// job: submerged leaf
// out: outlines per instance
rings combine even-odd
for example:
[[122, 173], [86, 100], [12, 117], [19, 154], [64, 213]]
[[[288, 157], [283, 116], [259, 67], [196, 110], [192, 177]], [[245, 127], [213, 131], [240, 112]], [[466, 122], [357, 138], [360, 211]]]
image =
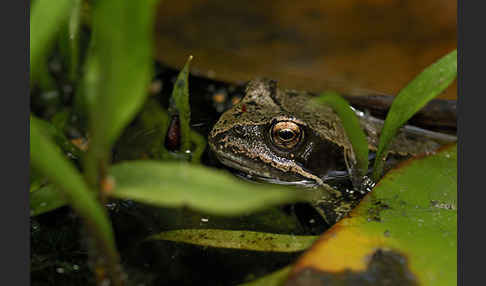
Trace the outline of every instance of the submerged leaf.
[[457, 75], [457, 51], [456, 49], [425, 69], [404, 88], [400, 91], [394, 100], [386, 118], [380, 137], [373, 173], [373, 178], [376, 182], [381, 175], [388, 148], [393, 138], [400, 127], [431, 100], [440, 94], [453, 82]]
[[156, 161], [134, 161], [122, 163], [113, 166], [110, 171], [115, 181], [115, 189], [111, 195], [117, 198], [134, 200], [159, 206], [174, 207], [190, 207], [208, 213], [220, 215], [238, 215], [256, 211], [280, 204], [311, 200], [307, 192], [297, 191], [274, 185], [259, 185], [243, 182], [222, 171], [182, 162], [157, 162]]
[[[316, 277], [332, 279], [370, 279], [378, 280], [391, 278], [416, 283], [420, 285], [456, 285], [457, 275], [457, 157], [456, 146], [451, 146], [432, 156], [407, 161], [387, 174], [374, 189], [372, 193], [368, 194], [353, 212], [325, 233], [301, 259], [293, 270], [293, 278], [298, 277], [302, 270], [312, 268]], [[374, 271], [381, 266], [388, 267], [386, 273]]]
[[188, 229], [184, 230], [176, 230], [163, 232], [149, 237], [150, 240], [164, 240], [188, 243], [203, 246], [222, 248], [227, 248], [245, 250], [273, 252], [294, 252], [304, 250], [311, 246], [313, 242], [317, 239], [317, 236], [301, 236], [282, 234], [275, 234], [251, 231], [231, 230], [207, 229]]
[[278, 286], [283, 285], [292, 267], [288, 266], [257, 279], [256, 280], [241, 284], [238, 285], [240, 286]]

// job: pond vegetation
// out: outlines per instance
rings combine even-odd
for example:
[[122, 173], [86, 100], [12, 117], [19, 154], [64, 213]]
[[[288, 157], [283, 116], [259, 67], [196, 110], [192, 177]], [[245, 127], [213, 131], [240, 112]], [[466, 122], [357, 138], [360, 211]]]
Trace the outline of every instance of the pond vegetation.
[[[304, 265], [327, 271], [339, 270], [338, 265], [351, 265], [371, 251], [368, 245], [394, 248], [406, 256], [417, 279], [427, 285], [452, 285], [451, 277], [443, 278], [441, 272], [455, 272], [455, 235], [457, 211], [455, 205], [457, 188], [451, 175], [455, 174], [456, 150], [450, 147], [429, 158], [420, 159], [380, 179], [388, 145], [398, 129], [430, 100], [437, 96], [454, 81], [457, 73], [457, 53], [453, 51], [426, 69], [398, 94], [386, 119], [373, 169], [373, 179], [379, 184], [355, 211], [352, 218], [343, 220], [323, 234], [338, 232], [335, 241], [327, 244], [323, 239], [303, 257], [292, 271], [287, 267], [329, 227], [306, 204], [314, 199], [318, 191], [301, 191], [289, 186], [254, 184], [237, 179], [215, 163], [211, 166], [203, 130], [210, 128], [208, 121], [198, 130], [193, 115], [201, 122], [208, 118], [192, 104], [199, 100], [204, 105], [212, 101], [195, 98], [191, 91], [200, 79], [189, 76], [191, 56], [177, 76], [166, 68], [154, 65], [152, 57], [155, 0], [130, 1], [108, 0], [100, 1], [62, 0], [56, 1], [34, 0], [31, 11], [30, 83], [32, 101], [30, 127], [31, 178], [30, 197], [32, 236], [32, 277], [47, 285], [59, 284], [138, 285], [158, 285], [176, 283], [176, 277], [196, 276], [182, 283], [190, 284], [200, 278], [218, 284], [247, 282], [279, 269], [275, 274], [254, 282], [263, 285], [282, 285], [289, 273], [295, 276]], [[323, 93], [317, 100], [332, 107], [344, 122], [362, 176], [368, 172], [368, 150], [363, 132], [347, 102], [336, 93]], [[335, 250], [336, 256], [343, 255], [346, 241], [357, 249], [347, 262], [335, 262], [329, 257], [323, 265], [308, 257], [321, 258]], [[403, 214], [390, 213], [384, 207], [375, 212], [386, 224], [375, 225], [367, 220], [379, 203], [395, 211], [411, 212], [407, 220], [398, 220]], [[440, 241], [449, 245], [439, 245], [428, 252], [407, 236], [420, 233], [428, 246]], [[358, 221], [370, 239], [364, 241], [346, 227]], [[428, 183], [419, 174], [429, 169], [428, 177], [449, 178], [445, 185], [439, 179]], [[185, 263], [197, 250], [206, 252], [190, 265]], [[295, 213], [297, 209], [305, 210], [307, 223], [302, 223]], [[426, 266], [428, 259], [413, 260], [420, 255], [435, 260], [436, 264]], [[413, 196], [399, 199], [403, 189], [410, 189]], [[391, 233], [394, 240], [380, 238], [383, 232]], [[162, 83], [161, 90], [151, 91], [155, 83]], [[215, 261], [204, 266], [206, 255]], [[212, 272], [213, 278], [203, 275], [204, 271]], [[323, 244], [327, 254], [318, 250]], [[166, 79], [157, 79], [159, 71]], [[361, 272], [364, 265], [353, 269]], [[186, 259], [175, 260], [175, 255]]]

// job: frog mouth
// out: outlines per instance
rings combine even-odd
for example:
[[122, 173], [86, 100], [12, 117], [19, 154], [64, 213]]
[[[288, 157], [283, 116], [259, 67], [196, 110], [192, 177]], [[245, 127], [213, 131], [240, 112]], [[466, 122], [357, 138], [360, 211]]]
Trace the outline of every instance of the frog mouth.
[[306, 186], [310, 187], [319, 185], [315, 181], [311, 180], [304, 180], [306, 179], [298, 180], [299, 179], [288, 181], [279, 179], [272, 175], [270, 171], [258, 171], [258, 166], [256, 162], [251, 161], [232, 156], [226, 153], [214, 152], [219, 161], [224, 165], [229, 168], [232, 173], [238, 177], [247, 180], [251, 181], [264, 182], [275, 184], [286, 185], [295, 185]]
[[272, 177], [268, 174], [269, 175], [262, 174], [259, 172], [255, 171], [255, 169], [250, 167], [248, 167], [248, 165], [252, 165], [251, 163], [247, 161], [237, 157], [234, 157], [230, 155], [217, 152], [215, 152], [216, 156], [221, 163], [226, 166], [231, 168], [248, 174], [252, 176], [256, 175], [261, 177], [270, 179]]

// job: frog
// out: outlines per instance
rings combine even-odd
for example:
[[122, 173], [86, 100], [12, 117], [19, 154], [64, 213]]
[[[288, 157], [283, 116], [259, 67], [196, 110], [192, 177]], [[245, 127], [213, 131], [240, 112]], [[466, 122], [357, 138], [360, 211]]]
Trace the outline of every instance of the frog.
[[[364, 194], [363, 186], [372, 186], [373, 181], [359, 174], [353, 149], [338, 115], [330, 106], [318, 103], [312, 100], [316, 95], [309, 92], [287, 89], [281, 89], [276, 81], [265, 78], [258, 78], [247, 83], [243, 98], [231, 108], [223, 113], [210, 132], [208, 138], [208, 144], [218, 160], [224, 165], [241, 173], [251, 180], [324, 189], [327, 195], [320, 200], [316, 200], [315, 205], [319, 205], [320, 212], [329, 224], [333, 224], [348, 213], [361, 198], [355, 194]], [[427, 130], [413, 126], [405, 125], [397, 133], [390, 146], [388, 153], [403, 158], [433, 153], [442, 146], [457, 141], [456, 136]], [[353, 109], [365, 134], [371, 154], [377, 150], [379, 138], [384, 121], [357, 109]], [[336, 189], [335, 183], [337, 179], [352, 181], [352, 189], [344, 192]]]

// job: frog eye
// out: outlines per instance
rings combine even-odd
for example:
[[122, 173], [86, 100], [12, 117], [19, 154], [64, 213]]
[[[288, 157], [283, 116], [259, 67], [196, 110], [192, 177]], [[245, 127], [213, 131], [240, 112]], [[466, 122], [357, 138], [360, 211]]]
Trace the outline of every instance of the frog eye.
[[300, 142], [302, 133], [301, 129], [299, 125], [291, 121], [282, 121], [275, 123], [271, 129], [271, 137], [274, 143], [279, 147], [283, 148], [290, 149], [297, 145]]

